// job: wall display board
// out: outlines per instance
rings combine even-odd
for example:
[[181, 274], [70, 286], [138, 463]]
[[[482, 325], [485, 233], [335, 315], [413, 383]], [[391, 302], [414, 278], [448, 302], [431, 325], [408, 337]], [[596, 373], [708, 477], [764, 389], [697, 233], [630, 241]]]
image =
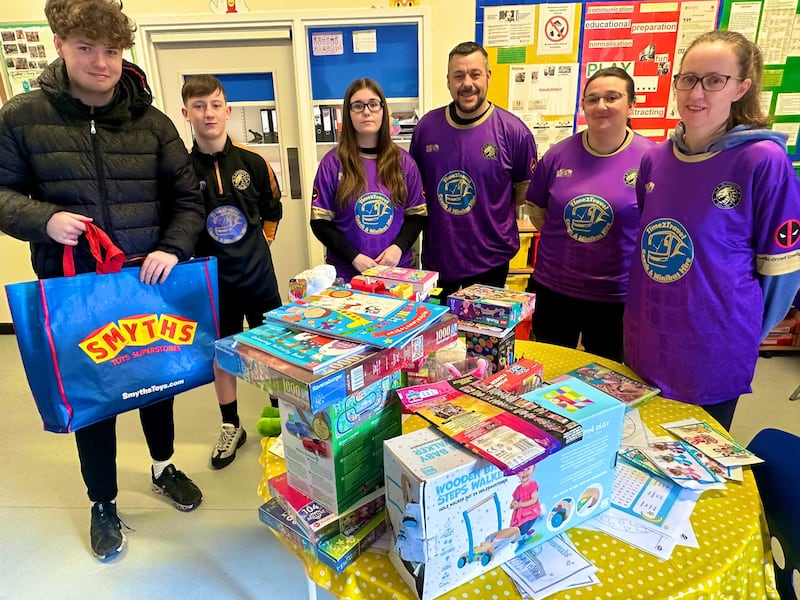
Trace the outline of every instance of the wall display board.
[[[688, 44], [698, 35], [714, 28], [719, 5], [714, 1], [645, 2], [627, 2], [623, 4], [604, 2], [587, 2], [582, 49], [582, 87], [588, 77], [601, 68], [609, 66], [621, 67], [634, 78], [636, 89], [636, 106], [631, 117], [632, 127], [638, 132], [657, 141], [663, 140], [679, 119], [672, 96], [672, 76]], [[584, 125], [586, 120], [581, 117], [578, 124]]]
[[788, 133], [787, 149], [790, 156], [800, 170], [800, 141], [797, 136], [800, 129], [800, 14], [800, 2], [796, 0], [754, 0], [734, 1], [725, 2], [720, 19], [720, 27], [740, 32], [758, 44], [763, 52], [765, 64], [762, 102], [773, 118], [772, 129]]
[[419, 94], [419, 35], [417, 23], [409, 24], [395, 24], [308, 28], [308, 50], [310, 65], [312, 97], [315, 101], [328, 101], [341, 99], [349, 82], [361, 77], [368, 77], [378, 81], [388, 98], [417, 98]]
[[[39, 88], [37, 79], [41, 72], [49, 63], [58, 58], [53, 39], [53, 34], [47, 23], [18, 25], [10, 24], [0, 25], [0, 55], [2, 59], [6, 89], [9, 97]], [[134, 63], [133, 50], [125, 50], [122, 56], [127, 60]]]
[[[739, 31], [759, 44], [765, 56], [763, 95], [764, 106], [773, 118], [772, 128], [788, 133], [788, 153], [800, 170], [800, 0], [727, 0], [721, 5], [719, 0], [675, 0], [668, 2], [648, 0], [606, 0], [571, 3], [530, 0], [476, 0], [476, 40], [487, 48], [492, 74], [489, 99], [519, 115], [533, 130], [541, 155], [553, 144], [586, 126], [580, 109], [579, 96], [587, 78], [601, 68], [612, 66], [623, 68], [635, 79], [637, 104], [632, 117], [633, 129], [657, 141], [663, 140], [679, 120], [671, 84], [672, 77], [688, 44], [698, 35], [718, 27]], [[571, 105], [569, 114], [562, 113]]]
[[578, 64], [580, 42], [581, 4], [572, 2], [544, 4], [522, 3], [486, 6], [478, 0], [479, 18], [475, 21], [479, 32], [476, 39], [484, 45], [488, 53], [492, 76], [488, 94], [489, 100], [508, 109], [522, 119], [534, 133], [540, 155], [553, 144], [573, 134], [575, 124], [576, 100], [580, 72]]
[[0, 26], [0, 38], [2, 42], [2, 60], [9, 87], [9, 97], [21, 93], [30, 91], [39, 87], [37, 77], [46, 66], [58, 56], [53, 43], [53, 34], [47, 25], [8, 25]]

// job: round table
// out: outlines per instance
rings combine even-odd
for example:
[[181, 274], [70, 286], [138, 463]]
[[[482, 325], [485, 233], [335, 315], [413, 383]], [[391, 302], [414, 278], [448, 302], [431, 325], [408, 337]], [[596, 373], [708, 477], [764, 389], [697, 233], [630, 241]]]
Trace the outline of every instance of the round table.
[[[750, 469], [745, 469], [743, 483], [729, 482], [725, 490], [704, 491], [692, 514], [691, 520], [700, 548], [677, 546], [669, 560], [663, 561], [601, 532], [574, 528], [568, 531], [568, 535], [579, 551], [598, 567], [599, 584], [575, 589], [548, 596], [555, 600], [624, 599], [694, 599], [701, 600], [778, 599], [768, 544], [769, 538], [757, 488]], [[309, 578], [341, 599], [378, 599], [413, 600], [417, 596], [402, 580], [386, 556], [368, 551], [340, 574], [282, 540], [303, 561]], [[517, 360], [523, 356], [540, 362], [544, 367], [544, 380], [552, 378], [592, 361], [598, 362], [634, 377], [634, 372], [619, 363], [577, 350], [534, 342], [518, 341], [515, 347]], [[501, 568], [495, 568], [439, 597], [443, 600], [495, 600], [520, 598], [514, 584]], [[705, 411], [698, 407], [656, 397], [638, 407], [643, 420], [652, 431], [659, 431], [658, 424], [692, 417], [708, 421], [712, 420]], [[285, 470], [284, 461], [268, 451], [270, 439], [264, 437], [261, 461], [264, 468], [264, 476], [259, 486], [259, 495], [265, 500], [269, 499], [267, 479]], [[428, 425], [425, 421], [414, 415], [403, 424], [406, 432]]]

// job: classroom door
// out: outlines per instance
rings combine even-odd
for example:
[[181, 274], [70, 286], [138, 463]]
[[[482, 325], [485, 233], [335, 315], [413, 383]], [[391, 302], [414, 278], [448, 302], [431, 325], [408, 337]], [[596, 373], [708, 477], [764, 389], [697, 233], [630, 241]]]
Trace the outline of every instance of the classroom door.
[[[174, 122], [187, 145], [191, 145], [191, 129], [182, 116], [181, 88], [185, 75], [205, 73], [217, 75], [251, 73], [271, 73], [274, 87], [274, 99], [279, 131], [278, 144], [254, 143], [252, 125], [242, 126], [241, 120], [245, 114], [258, 114], [258, 106], [234, 107], [229, 127], [232, 139], [244, 143], [250, 149], [262, 155], [272, 166], [278, 177], [282, 193], [283, 217], [271, 249], [282, 300], [287, 301], [288, 279], [309, 267], [309, 230], [302, 191], [299, 163], [299, 136], [294, 64], [291, 39], [249, 39], [243, 34], [240, 39], [219, 40], [190, 38], [154, 43], [158, 74], [166, 113]], [[234, 132], [244, 131], [245, 139], [238, 139]]]

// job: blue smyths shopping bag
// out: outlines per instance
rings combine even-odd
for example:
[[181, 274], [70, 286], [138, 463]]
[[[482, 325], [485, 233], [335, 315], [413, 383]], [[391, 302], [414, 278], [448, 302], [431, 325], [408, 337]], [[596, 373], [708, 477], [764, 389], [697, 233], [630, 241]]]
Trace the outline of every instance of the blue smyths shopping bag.
[[[119, 251], [95, 254], [94, 236], [87, 235], [98, 263], [98, 272], [15, 284], [5, 286], [25, 371], [46, 431], [70, 432], [117, 414], [155, 402], [213, 381], [214, 341], [218, 338], [217, 267], [215, 258], [196, 259], [176, 265], [164, 283], [149, 285], [139, 282], [139, 267], [119, 269], [124, 258]], [[70, 251], [65, 253], [65, 273], [69, 273]]]

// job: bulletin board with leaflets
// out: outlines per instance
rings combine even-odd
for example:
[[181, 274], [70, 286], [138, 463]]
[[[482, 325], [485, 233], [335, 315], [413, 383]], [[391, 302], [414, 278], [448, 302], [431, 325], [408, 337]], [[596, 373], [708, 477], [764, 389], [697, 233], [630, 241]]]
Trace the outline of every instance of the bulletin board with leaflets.
[[[0, 88], [8, 98], [18, 94], [31, 91], [39, 88], [38, 77], [47, 65], [58, 57], [54, 44], [52, 31], [46, 23], [22, 24], [0, 24], [0, 57], [2, 61]], [[132, 50], [126, 50], [123, 54], [124, 59], [134, 62]]]
[[765, 57], [763, 104], [773, 118], [772, 128], [789, 134], [788, 152], [795, 165], [800, 165], [798, 138], [800, 124], [800, 1], [744, 0], [674, 0], [667, 2], [648, 0], [613, 0], [570, 2], [542, 2], [535, 0], [476, 0], [476, 39], [488, 52], [492, 78], [488, 95], [490, 100], [518, 115], [533, 131], [540, 153], [586, 126], [579, 100], [586, 79], [600, 69], [613, 66], [622, 68], [635, 79], [637, 101], [631, 119], [633, 129], [657, 141], [664, 140], [680, 119], [673, 99], [672, 78], [689, 43], [700, 34], [718, 27], [739, 31], [760, 45]]

